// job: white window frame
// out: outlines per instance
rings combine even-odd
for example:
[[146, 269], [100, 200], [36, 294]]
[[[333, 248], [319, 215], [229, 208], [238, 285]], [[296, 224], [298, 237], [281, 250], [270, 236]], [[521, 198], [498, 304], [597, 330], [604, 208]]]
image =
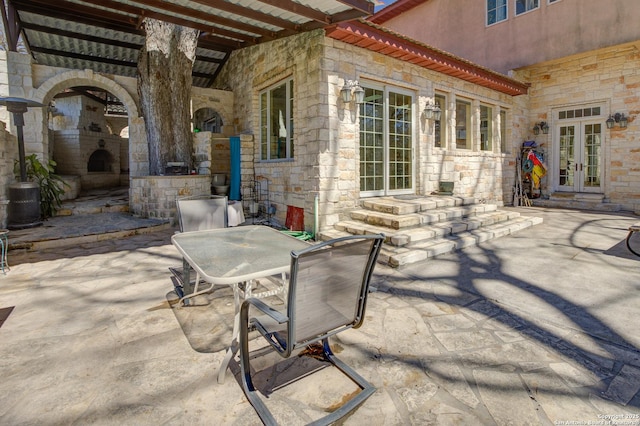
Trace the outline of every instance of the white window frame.
[[[275, 161], [289, 161], [293, 159], [293, 131], [294, 127], [293, 116], [293, 103], [294, 99], [293, 88], [293, 77], [289, 77], [274, 84], [263, 90], [259, 94], [259, 109], [260, 131], [260, 161], [264, 162]], [[272, 104], [271, 99], [273, 91], [282, 87], [283, 85], [285, 89], [286, 105], [282, 122], [277, 125], [281, 126], [284, 123], [286, 132], [285, 141], [285, 156], [283, 157], [274, 156], [271, 150], [273, 143], [270, 136], [274, 135], [274, 120], [272, 120], [271, 106]], [[262, 101], [264, 96], [266, 96], [266, 111], [264, 110]], [[264, 124], [265, 113], [267, 120]]]
[[[508, 20], [508, 0], [490, 0], [486, 0], [486, 11], [485, 22], [486, 26], [491, 26], [504, 21]], [[491, 1], [495, 2], [496, 6], [495, 9], [490, 9], [495, 11], [495, 22], [489, 22], [489, 15], [490, 11], [489, 6]], [[504, 18], [500, 19], [498, 17], [498, 11], [504, 6]], [[499, 5], [500, 1], [504, 4]]]
[[[540, 8], [540, 0], [514, 0], [514, 10], [515, 16], [518, 16], [526, 13]], [[518, 2], [524, 2], [524, 8], [525, 10], [518, 12]]]

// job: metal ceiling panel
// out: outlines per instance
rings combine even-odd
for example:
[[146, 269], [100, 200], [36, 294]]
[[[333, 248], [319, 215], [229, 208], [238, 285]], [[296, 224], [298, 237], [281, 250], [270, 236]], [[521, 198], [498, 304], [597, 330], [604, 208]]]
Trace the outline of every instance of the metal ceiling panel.
[[145, 16], [197, 29], [201, 32], [193, 74], [195, 86], [209, 87], [233, 50], [348, 20], [373, 14], [374, 0], [115, 0], [103, 0], [94, 2], [81, 0], [1, 0], [7, 13], [8, 27], [5, 32], [10, 50], [17, 50], [18, 38], [16, 34], [21, 33], [28, 49], [39, 64], [76, 69], [91, 69], [98, 72], [135, 77], [138, 53], [144, 42], [144, 35], [140, 25]]

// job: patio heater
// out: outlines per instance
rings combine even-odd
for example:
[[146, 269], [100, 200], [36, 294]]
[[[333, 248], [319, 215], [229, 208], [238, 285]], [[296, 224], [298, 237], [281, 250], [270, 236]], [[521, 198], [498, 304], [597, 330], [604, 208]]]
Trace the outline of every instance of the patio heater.
[[13, 114], [13, 118], [17, 133], [20, 170], [20, 182], [9, 185], [8, 226], [9, 229], [20, 229], [33, 227], [42, 225], [40, 209], [40, 189], [38, 183], [28, 181], [27, 177], [23, 130], [24, 122], [24, 118], [23, 114], [27, 111], [29, 107], [43, 107], [44, 105], [34, 101], [21, 98], [11, 97], [0, 97], [0, 105], [6, 106], [7, 110]]

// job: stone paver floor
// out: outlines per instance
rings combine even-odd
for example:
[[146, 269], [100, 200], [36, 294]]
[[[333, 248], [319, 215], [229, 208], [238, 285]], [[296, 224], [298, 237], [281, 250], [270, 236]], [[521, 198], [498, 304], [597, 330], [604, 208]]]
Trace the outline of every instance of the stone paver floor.
[[[333, 340], [337, 354], [377, 387], [377, 392], [343, 422], [347, 425], [504, 425], [601, 424], [640, 425], [640, 337], [637, 326], [640, 321], [640, 260], [627, 253], [623, 240], [628, 226], [638, 220], [631, 215], [524, 208], [525, 214], [543, 216], [544, 223], [516, 234], [400, 270], [378, 266], [373, 283], [379, 290], [371, 294], [364, 327], [341, 334]], [[28, 253], [17, 250], [9, 252], [10, 272], [0, 276], [0, 313], [13, 308], [0, 326], [0, 424], [15, 425], [123, 424], [148, 425], [216, 424], [251, 425], [260, 423], [231, 371], [221, 386], [215, 379], [223, 352], [192, 343], [206, 333], [207, 309], [178, 314], [166, 300], [171, 290], [168, 267], [182, 263], [170, 242], [171, 229], [149, 234]], [[282, 424], [304, 424], [334, 406], [354, 390], [330, 368], [271, 395], [267, 402]]]

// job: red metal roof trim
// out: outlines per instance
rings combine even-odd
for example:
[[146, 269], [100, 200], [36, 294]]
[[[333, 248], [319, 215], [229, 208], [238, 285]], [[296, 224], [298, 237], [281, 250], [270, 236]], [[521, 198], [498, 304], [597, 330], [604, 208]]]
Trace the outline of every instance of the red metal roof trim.
[[528, 90], [527, 84], [473, 63], [446, 52], [416, 41], [364, 20], [358, 20], [338, 24], [325, 29], [327, 36], [344, 42], [426, 68], [513, 96], [526, 94]]
[[376, 13], [372, 16], [368, 18], [368, 20], [377, 24], [381, 24], [407, 11], [412, 9], [418, 5], [424, 3], [429, 0], [399, 0], [394, 3], [385, 7]]

